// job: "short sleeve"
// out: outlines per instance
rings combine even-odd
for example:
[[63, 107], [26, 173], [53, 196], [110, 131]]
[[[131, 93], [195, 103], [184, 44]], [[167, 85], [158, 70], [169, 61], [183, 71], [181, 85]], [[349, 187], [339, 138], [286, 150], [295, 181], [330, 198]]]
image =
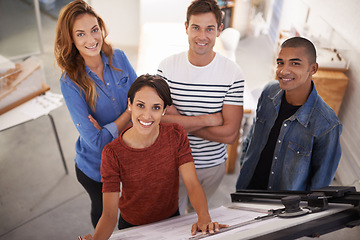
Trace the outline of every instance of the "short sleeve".
[[242, 106], [243, 104], [244, 87], [244, 83], [245, 83], [243, 79], [238, 79], [234, 81], [226, 93], [224, 101], [224, 104], [233, 105], [238, 105]]
[[178, 124], [176, 124], [175, 127], [175, 129], [178, 134], [178, 149], [177, 154], [178, 152], [179, 166], [180, 166], [183, 164], [190, 162], [194, 162], [194, 160], [192, 156], [191, 151], [190, 145], [186, 132], [184, 128]]
[[120, 173], [120, 169], [118, 159], [118, 157], [113, 150], [112, 147], [113, 144], [109, 144], [107, 145], [106, 145], [102, 153], [101, 164], [101, 175], [102, 179], [101, 180], [103, 184], [103, 192], [120, 192], [120, 180], [121, 182]]

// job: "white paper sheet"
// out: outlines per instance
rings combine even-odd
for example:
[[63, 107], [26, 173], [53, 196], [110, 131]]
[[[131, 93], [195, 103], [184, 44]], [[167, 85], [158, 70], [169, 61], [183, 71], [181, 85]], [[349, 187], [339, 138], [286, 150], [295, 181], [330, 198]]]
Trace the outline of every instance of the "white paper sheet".
[[61, 94], [58, 94], [50, 92], [46, 92], [46, 94], [37, 97], [19, 106], [19, 111], [20, 111], [33, 119], [35, 119], [41, 116], [46, 115], [51, 111], [59, 107], [63, 104], [61, 100], [63, 98]]
[[7, 112], [0, 115], [0, 131], [2, 131], [12, 127], [48, 114], [51, 111], [59, 107], [63, 104], [62, 102], [63, 96], [60, 94], [53, 93], [49, 91], [44, 94], [24, 103], [17, 107]]
[[[192, 237], [191, 232], [191, 227], [197, 220], [197, 214], [190, 214], [159, 222], [114, 232], [110, 239], [113, 240], [125, 240], [130, 239], [145, 240], [154, 240], [173, 239], [171, 240], [189, 239]], [[228, 208], [223, 206], [209, 211], [212, 219], [212, 220], [224, 224], [233, 225], [252, 220], [259, 216], [267, 215], [257, 212], [255, 212]], [[232, 230], [209, 236], [205, 239], [216, 239], [225, 237], [228, 234], [233, 234], [236, 232], [242, 231], [249, 228], [253, 228], [266, 222], [272, 221], [274, 219], [268, 219], [270, 220], [261, 221], [248, 225], [237, 228]], [[199, 232], [196, 236], [202, 235]]]

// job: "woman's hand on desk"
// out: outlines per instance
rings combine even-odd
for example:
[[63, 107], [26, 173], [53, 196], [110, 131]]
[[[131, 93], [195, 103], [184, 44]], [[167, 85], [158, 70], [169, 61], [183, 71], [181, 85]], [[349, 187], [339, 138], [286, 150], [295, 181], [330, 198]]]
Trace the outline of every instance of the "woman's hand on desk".
[[217, 222], [204, 222], [198, 221], [198, 222], [192, 225], [191, 234], [194, 235], [199, 231], [200, 233], [201, 231], [204, 236], [208, 231], [211, 235], [212, 234], [219, 231], [221, 228], [225, 228], [229, 226], [224, 224], [220, 224]]

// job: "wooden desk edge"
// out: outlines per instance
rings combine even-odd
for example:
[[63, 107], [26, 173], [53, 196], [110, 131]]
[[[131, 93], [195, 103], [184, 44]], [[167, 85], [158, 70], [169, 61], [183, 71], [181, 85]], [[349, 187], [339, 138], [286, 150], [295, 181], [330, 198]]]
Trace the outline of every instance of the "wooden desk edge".
[[9, 111], [14, 108], [36, 97], [40, 95], [45, 93], [46, 91], [50, 90], [50, 88], [47, 84], [43, 83], [42, 84], [42, 88], [26, 96], [7, 106], [0, 109], [0, 115], [1, 115], [6, 112]]

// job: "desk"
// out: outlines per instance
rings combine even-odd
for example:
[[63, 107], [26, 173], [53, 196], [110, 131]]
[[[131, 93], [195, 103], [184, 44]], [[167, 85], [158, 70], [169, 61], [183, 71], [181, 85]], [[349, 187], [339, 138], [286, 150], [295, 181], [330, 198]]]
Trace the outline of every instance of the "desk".
[[[282, 218], [276, 217], [261, 221], [253, 221], [254, 217], [267, 215], [264, 213], [270, 209], [278, 209], [284, 207], [278, 202], [262, 201], [264, 202], [242, 203], [233, 203], [228, 207], [222, 207], [210, 210], [211, 217], [215, 221], [228, 224], [231, 226], [242, 223], [252, 221], [251, 223], [230, 230], [226, 230], [205, 238], [206, 239], [281, 239], [292, 239], [315, 234], [322, 234], [342, 228], [349, 222], [360, 219], [359, 214], [359, 210], [350, 205], [340, 204], [329, 204], [329, 209], [321, 212], [309, 214], [294, 218]], [[190, 230], [192, 224], [196, 222], [197, 218], [196, 214], [188, 214], [154, 223], [127, 229], [114, 232], [110, 240], [131, 239], [170, 239], [174, 240], [179, 239], [191, 239]]]
[[48, 116], [53, 129], [54, 134], [56, 138], [57, 144], [63, 165], [64, 165], [65, 173], [68, 174], [68, 170], [63, 153], [54, 120], [50, 112], [50, 111], [55, 109], [61, 106], [63, 104], [59, 101], [63, 97], [60, 95], [51, 93], [50, 91], [45, 94], [37, 97], [1, 115], [0, 116], [0, 131], [4, 131], [11, 128], [36, 119], [41, 116]]

